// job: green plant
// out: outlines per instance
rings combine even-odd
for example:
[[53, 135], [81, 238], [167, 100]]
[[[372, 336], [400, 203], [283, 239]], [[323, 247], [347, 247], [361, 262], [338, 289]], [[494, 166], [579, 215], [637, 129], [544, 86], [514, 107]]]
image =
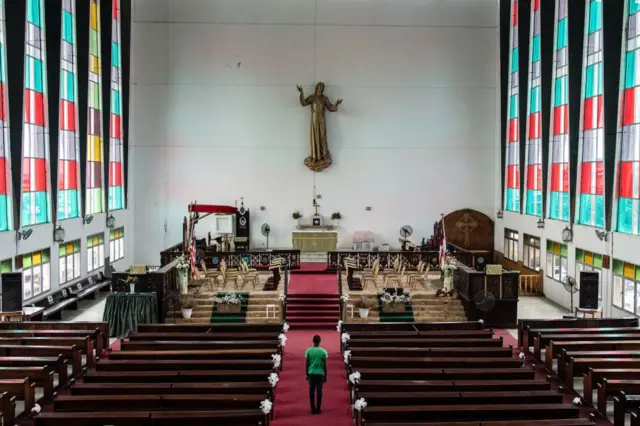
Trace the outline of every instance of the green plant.
[[180, 299], [182, 309], [193, 309], [195, 302], [193, 297], [190, 293], [185, 295], [181, 296], [181, 301]]
[[292, 218], [295, 220], [302, 218], [302, 214], [297, 210], [292, 213]]
[[129, 275], [126, 280], [124, 279], [120, 279], [119, 281], [125, 284], [129, 284], [129, 285], [133, 284], [134, 285], [138, 283], [139, 278], [131, 275]]
[[359, 309], [369, 309], [369, 304], [367, 300], [364, 295], [362, 295], [360, 296], [359, 305]]
[[334, 212], [331, 217], [332, 220], [338, 220], [342, 219], [341, 213], [339, 212]]

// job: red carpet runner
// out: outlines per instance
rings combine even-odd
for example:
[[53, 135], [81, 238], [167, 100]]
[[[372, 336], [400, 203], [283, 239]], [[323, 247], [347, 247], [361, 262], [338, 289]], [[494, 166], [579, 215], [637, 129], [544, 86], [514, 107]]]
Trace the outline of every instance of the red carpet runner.
[[334, 330], [339, 318], [339, 306], [337, 280], [336, 275], [316, 274], [308, 274], [304, 275], [291, 275], [290, 279], [287, 304], [287, 321], [292, 330], [309, 329], [315, 329]]
[[[276, 392], [275, 417], [274, 426], [352, 426], [351, 415], [344, 363], [340, 350], [340, 336], [336, 330], [290, 330], [287, 334], [288, 338], [284, 356], [284, 371], [282, 371]], [[315, 334], [319, 334], [322, 338], [322, 346], [329, 352], [328, 369], [328, 379], [324, 386], [322, 413], [318, 415], [311, 415], [308, 393], [308, 385], [305, 379], [305, 363], [304, 354], [306, 349], [312, 345], [312, 339]]]

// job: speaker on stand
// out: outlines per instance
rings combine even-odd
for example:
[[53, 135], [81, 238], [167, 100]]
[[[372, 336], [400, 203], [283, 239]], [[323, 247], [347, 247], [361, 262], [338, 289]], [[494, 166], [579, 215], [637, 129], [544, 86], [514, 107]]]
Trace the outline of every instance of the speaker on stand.
[[599, 280], [600, 276], [599, 272], [589, 271], [580, 271], [580, 278], [579, 301], [579, 307], [582, 309], [598, 309], [599, 305]]

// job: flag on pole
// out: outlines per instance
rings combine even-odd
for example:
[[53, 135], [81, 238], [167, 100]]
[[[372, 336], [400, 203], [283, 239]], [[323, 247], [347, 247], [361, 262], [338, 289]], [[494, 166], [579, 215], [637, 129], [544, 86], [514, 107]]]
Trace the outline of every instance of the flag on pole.
[[195, 221], [190, 222], [189, 243], [189, 250], [190, 262], [191, 278], [193, 281], [196, 277], [196, 249], [195, 244], [194, 225]]
[[442, 238], [440, 242], [439, 253], [439, 262], [441, 266], [446, 253], [446, 236], [444, 218], [442, 220]]

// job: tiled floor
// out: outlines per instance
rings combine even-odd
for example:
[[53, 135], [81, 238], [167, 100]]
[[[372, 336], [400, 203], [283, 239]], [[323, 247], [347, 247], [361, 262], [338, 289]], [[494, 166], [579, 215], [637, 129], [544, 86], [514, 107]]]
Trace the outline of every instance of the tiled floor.
[[[568, 313], [568, 311], [550, 302], [546, 299], [542, 297], [536, 297], [520, 296], [518, 304], [518, 319], [549, 319], [562, 318], [562, 316]], [[517, 329], [508, 329], [509, 333], [517, 339]]]

